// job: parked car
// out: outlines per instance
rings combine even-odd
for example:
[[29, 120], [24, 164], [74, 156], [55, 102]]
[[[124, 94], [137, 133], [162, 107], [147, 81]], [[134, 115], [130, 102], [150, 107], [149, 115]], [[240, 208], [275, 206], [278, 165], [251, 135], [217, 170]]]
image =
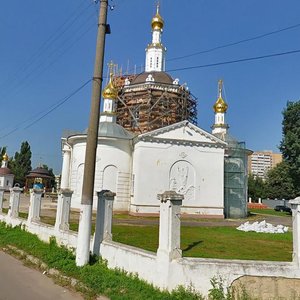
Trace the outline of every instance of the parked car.
[[289, 207], [282, 205], [279, 205], [275, 206], [274, 210], [276, 211], [285, 212], [291, 213], [292, 212], [290, 207]]

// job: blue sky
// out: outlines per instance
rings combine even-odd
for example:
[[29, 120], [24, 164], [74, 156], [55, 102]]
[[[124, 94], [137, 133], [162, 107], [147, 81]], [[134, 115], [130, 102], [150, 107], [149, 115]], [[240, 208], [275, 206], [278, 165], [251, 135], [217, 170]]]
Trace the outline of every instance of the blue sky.
[[[33, 155], [31, 166], [35, 167], [40, 163], [44, 163], [53, 168], [56, 173], [60, 173], [61, 159], [60, 139], [64, 129], [83, 130], [87, 127], [90, 108], [91, 85], [89, 84], [62, 105], [37, 122], [41, 112], [46, 112], [56, 103], [73, 92], [93, 76], [98, 11], [99, 5], [90, 0], [61, 0], [57, 1], [15, 0], [0, 2], [0, 34], [1, 38], [0, 51], [0, 146], [7, 146], [10, 157], [19, 149], [21, 142], [26, 140], [30, 143]], [[167, 70], [217, 63], [296, 50], [300, 49], [300, 26], [262, 38], [183, 59], [169, 60], [176, 58], [278, 30], [300, 23], [299, 13], [300, 5], [299, 0], [284, 1], [280, 0], [244, 0], [190, 0], [186, 1], [172, 0], [161, 0], [161, 14], [165, 21], [163, 42], [167, 49]], [[282, 112], [288, 100], [294, 101], [299, 99], [300, 53], [267, 59], [169, 72], [174, 77], [179, 78], [181, 83], [186, 82], [190, 90], [198, 99], [198, 126], [209, 131], [214, 119], [212, 107], [217, 97], [217, 81], [222, 77], [225, 87], [225, 99], [229, 106], [226, 119], [230, 127], [230, 133], [241, 141], [245, 141], [249, 149], [256, 150], [270, 149], [277, 152], [281, 137]], [[113, 0], [108, 3], [115, 5], [114, 11], [109, 11], [108, 20], [111, 26], [112, 34], [106, 37], [106, 63], [112, 59], [125, 72], [127, 68], [140, 70], [145, 58], [145, 48], [151, 39], [150, 21], [155, 12], [155, 0]]]

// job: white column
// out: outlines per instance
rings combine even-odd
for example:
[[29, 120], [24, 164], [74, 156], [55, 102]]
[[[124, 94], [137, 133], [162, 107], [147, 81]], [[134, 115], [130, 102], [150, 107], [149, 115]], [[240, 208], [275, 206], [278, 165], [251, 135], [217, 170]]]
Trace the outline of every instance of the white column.
[[250, 200], [247, 202], [252, 203], [252, 198], [250, 196], [248, 200]]
[[78, 233], [77, 243], [76, 254], [76, 266], [82, 266], [86, 265], [89, 261], [90, 247], [90, 241], [91, 237], [90, 234], [85, 234], [92, 231], [91, 230], [92, 210], [92, 205], [88, 204], [81, 204], [80, 215]]
[[71, 198], [73, 193], [74, 192], [69, 189], [60, 189], [58, 196], [57, 207], [56, 217], [55, 228], [57, 230], [69, 230], [69, 222], [71, 203]]
[[160, 215], [159, 238], [159, 247], [157, 251], [157, 256], [167, 258], [170, 260], [179, 258], [182, 256], [182, 252], [180, 248], [180, 210], [184, 196], [173, 191], [167, 191], [162, 194], [157, 195], [160, 202]]
[[23, 189], [19, 187], [14, 187], [10, 189], [10, 201], [9, 205], [8, 216], [12, 218], [16, 218], [19, 216], [19, 212], [20, 194]]
[[3, 206], [3, 202], [5, 189], [4, 187], [0, 187], [0, 213], [2, 213]]
[[71, 151], [69, 146], [65, 144], [63, 146], [63, 157], [62, 168], [61, 183], [60, 188], [63, 189], [69, 188], [69, 179], [70, 167]]
[[262, 204], [262, 202], [261, 198], [258, 198], [258, 203], [261, 204]]
[[114, 198], [116, 194], [108, 190], [103, 190], [97, 193], [98, 195], [98, 202], [97, 209], [96, 224], [93, 247], [93, 254], [100, 255], [100, 245], [103, 240], [112, 240], [112, 226], [113, 208], [113, 204]]
[[300, 197], [298, 197], [288, 202], [291, 204], [292, 212], [292, 218], [293, 224], [292, 222], [293, 230], [293, 261], [297, 266], [299, 269], [300, 265]]
[[41, 202], [41, 198], [44, 191], [43, 189], [31, 189], [30, 192], [30, 203], [28, 217], [28, 221], [31, 222], [39, 221], [40, 220]]

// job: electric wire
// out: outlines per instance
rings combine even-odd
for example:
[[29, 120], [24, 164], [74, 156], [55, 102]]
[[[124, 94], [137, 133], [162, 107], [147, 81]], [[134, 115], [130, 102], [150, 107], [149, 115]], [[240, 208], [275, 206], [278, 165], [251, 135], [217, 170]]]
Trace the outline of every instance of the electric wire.
[[234, 42], [229, 43], [211, 48], [206, 50], [199, 51], [194, 53], [176, 57], [165, 60], [167, 61], [173, 61], [191, 57], [206, 53], [213, 52], [213, 51], [229, 47], [244, 43], [263, 38], [269, 36], [285, 31], [299, 27], [300, 27], [300, 23], [293, 25], [277, 30], [262, 34], [252, 37]]
[[211, 67], [222, 65], [238, 63], [250, 61], [259, 60], [267, 58], [269, 58], [281, 56], [293, 54], [300, 53], [300, 49], [296, 50], [294, 50], [290, 51], [277, 53], [266, 55], [258, 56], [254, 57], [244, 58], [233, 60], [221, 62], [212, 63], [208, 64], [192, 66], [179, 68], [171, 69], [167, 70], [167, 72], [171, 72], [187, 70], [194, 69], [202, 68]]
[[[6, 79], [8, 80], [1, 85], [7, 85], [7, 83], [11, 83], [14, 80], [18, 79], [18, 75], [22, 72], [26, 71], [31, 65], [43, 55], [52, 44], [55, 41], [69, 28], [71, 24], [72, 24], [77, 20], [79, 16], [81, 16], [86, 8], [85, 6], [84, 9], [80, 10], [79, 13], [76, 13], [78, 9], [85, 3], [83, 1], [69, 16], [55, 31], [51, 34], [50, 35], [39, 47], [23, 64], [12, 76], [12, 78]], [[64, 28], [67, 23], [72, 22], [65, 28]], [[75, 12], [76, 14], [74, 19], [73, 20], [73, 16]]]
[[[26, 129], [32, 126], [38, 122], [65, 103], [80, 91], [93, 80], [91, 79], [90, 79], [76, 89], [67, 96], [58, 101], [47, 108], [35, 114], [29, 118], [24, 120], [16, 125], [12, 130], [5, 134], [1, 136], [0, 135], [0, 139], [2, 139], [10, 135], [23, 127], [20, 125], [22, 125], [33, 119], [35, 120], [25, 127], [22, 129]], [[39, 115], [38, 119], [36, 119], [35, 118]]]
[[53, 111], [55, 110], [66, 102], [72, 97], [85, 87], [86, 85], [92, 81], [92, 79], [90, 79], [87, 81], [82, 85], [74, 91], [68, 96], [66, 97], [52, 108], [36, 120], [32, 122], [23, 129], [27, 129], [29, 128], [48, 115]]
[[[67, 52], [81, 39], [93, 28], [96, 26], [93, 22], [92, 24], [74, 40], [63, 49], [56, 49], [50, 53], [45, 63], [38, 65], [33, 69], [32, 69], [30, 73], [26, 74], [26, 76], [20, 85], [13, 91], [13, 95], [17, 94], [24, 89], [24, 88], [32, 83], [34, 79], [38, 77], [51, 67], [54, 64]], [[65, 44], [70, 41], [73, 37], [72, 37], [68, 39], [63, 43]], [[51, 57], [53, 57], [54, 58], [50, 61]]]
[[[72, 39], [83, 29], [88, 22], [91, 22], [91, 14], [88, 15], [87, 18], [83, 19], [81, 18], [85, 15], [86, 11], [90, 6], [91, 5], [84, 7], [80, 12], [76, 14], [74, 18], [69, 19], [63, 23], [64, 26], [59, 26], [60, 30], [56, 34], [52, 34], [47, 40], [32, 57], [30, 63], [25, 66], [22, 71], [18, 71], [18, 76], [13, 79], [7, 87], [11, 88], [8, 93], [4, 94], [4, 98], [13, 93], [14, 95], [17, 91], [26, 87], [28, 79], [31, 75], [39, 69], [43, 67], [48, 61], [46, 60], [53, 56], [58, 52]], [[63, 36], [72, 28], [76, 33], [70, 36], [66, 39], [62, 40]], [[48, 69], [53, 62], [44, 67], [44, 71]], [[91, 25], [85, 32], [86, 33], [91, 29]], [[72, 26], [77, 22], [77, 27]], [[76, 21], [83, 21], [84, 22], [79, 23]], [[19, 85], [18, 82], [23, 82]], [[77, 38], [77, 42], [78, 40], [81, 38]], [[64, 54], [67, 51], [63, 51]], [[18, 87], [17, 89], [14, 87]]]
[[[222, 65], [252, 61], [281, 56], [299, 53], [300, 49], [299, 50], [295, 50], [265, 55], [253, 57], [239, 59], [221, 62], [212, 63], [208, 64], [177, 68], [166, 70], [169, 72], [181, 71], [186, 70], [201, 68], [212, 67]], [[188, 57], [193, 56], [223, 48], [228, 47], [258, 39], [271, 35], [284, 31], [295, 28], [300, 26], [300, 23], [295, 25], [291, 26], [250, 38], [227, 44], [216, 47], [210, 49], [187, 55], [170, 59], [168, 60], [182, 59]], [[27, 126], [23, 129], [26, 129], [32, 126], [39, 121], [58, 108], [89, 83], [92, 80], [89, 80], [86, 82], [67, 97], [63, 98], [63, 100], [58, 103], [54, 105], [50, 106], [50, 111], [48, 107], [48, 109], [43, 111], [47, 111], [42, 116], [32, 122]], [[19, 129], [21, 125], [42, 113], [40, 112], [32, 117], [20, 123], [12, 130], [6, 134], [0, 137], [3, 138], [11, 134]], [[54, 63], [55, 62], [51, 62], [50, 65]], [[73, 44], [76, 43], [76, 39]]]

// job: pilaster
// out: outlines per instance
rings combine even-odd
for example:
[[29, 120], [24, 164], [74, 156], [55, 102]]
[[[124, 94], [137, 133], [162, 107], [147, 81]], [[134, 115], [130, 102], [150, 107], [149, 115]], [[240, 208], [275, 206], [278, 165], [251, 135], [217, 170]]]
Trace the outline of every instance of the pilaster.
[[297, 266], [299, 269], [300, 265], [300, 197], [298, 197], [288, 202], [291, 204], [292, 212], [292, 217], [293, 235], [293, 261]]
[[184, 196], [173, 191], [167, 191], [162, 194], [157, 195], [160, 202], [160, 215], [159, 238], [159, 247], [157, 251], [157, 255], [162, 258], [165, 257], [170, 261], [182, 257], [182, 252], [180, 248], [180, 213], [182, 202]]
[[19, 215], [19, 209], [20, 199], [20, 195], [23, 189], [19, 187], [14, 187], [10, 189], [10, 200], [9, 205], [8, 216], [12, 218], [17, 218]]
[[30, 203], [28, 217], [28, 221], [31, 222], [39, 221], [40, 220], [41, 202], [41, 198], [44, 191], [43, 189], [31, 189], [30, 192]]
[[5, 188], [4, 187], [0, 187], [0, 213], [2, 213], [3, 209], [3, 204], [4, 196]]
[[69, 220], [70, 216], [71, 200], [73, 192], [69, 189], [60, 189], [58, 196], [57, 207], [56, 217], [55, 228], [57, 230], [69, 230]]
[[98, 193], [98, 203], [97, 210], [96, 225], [94, 237], [93, 252], [94, 254], [99, 255], [100, 251], [100, 245], [103, 240], [112, 240], [112, 228], [113, 206], [113, 202], [116, 194], [108, 190], [103, 190]]

